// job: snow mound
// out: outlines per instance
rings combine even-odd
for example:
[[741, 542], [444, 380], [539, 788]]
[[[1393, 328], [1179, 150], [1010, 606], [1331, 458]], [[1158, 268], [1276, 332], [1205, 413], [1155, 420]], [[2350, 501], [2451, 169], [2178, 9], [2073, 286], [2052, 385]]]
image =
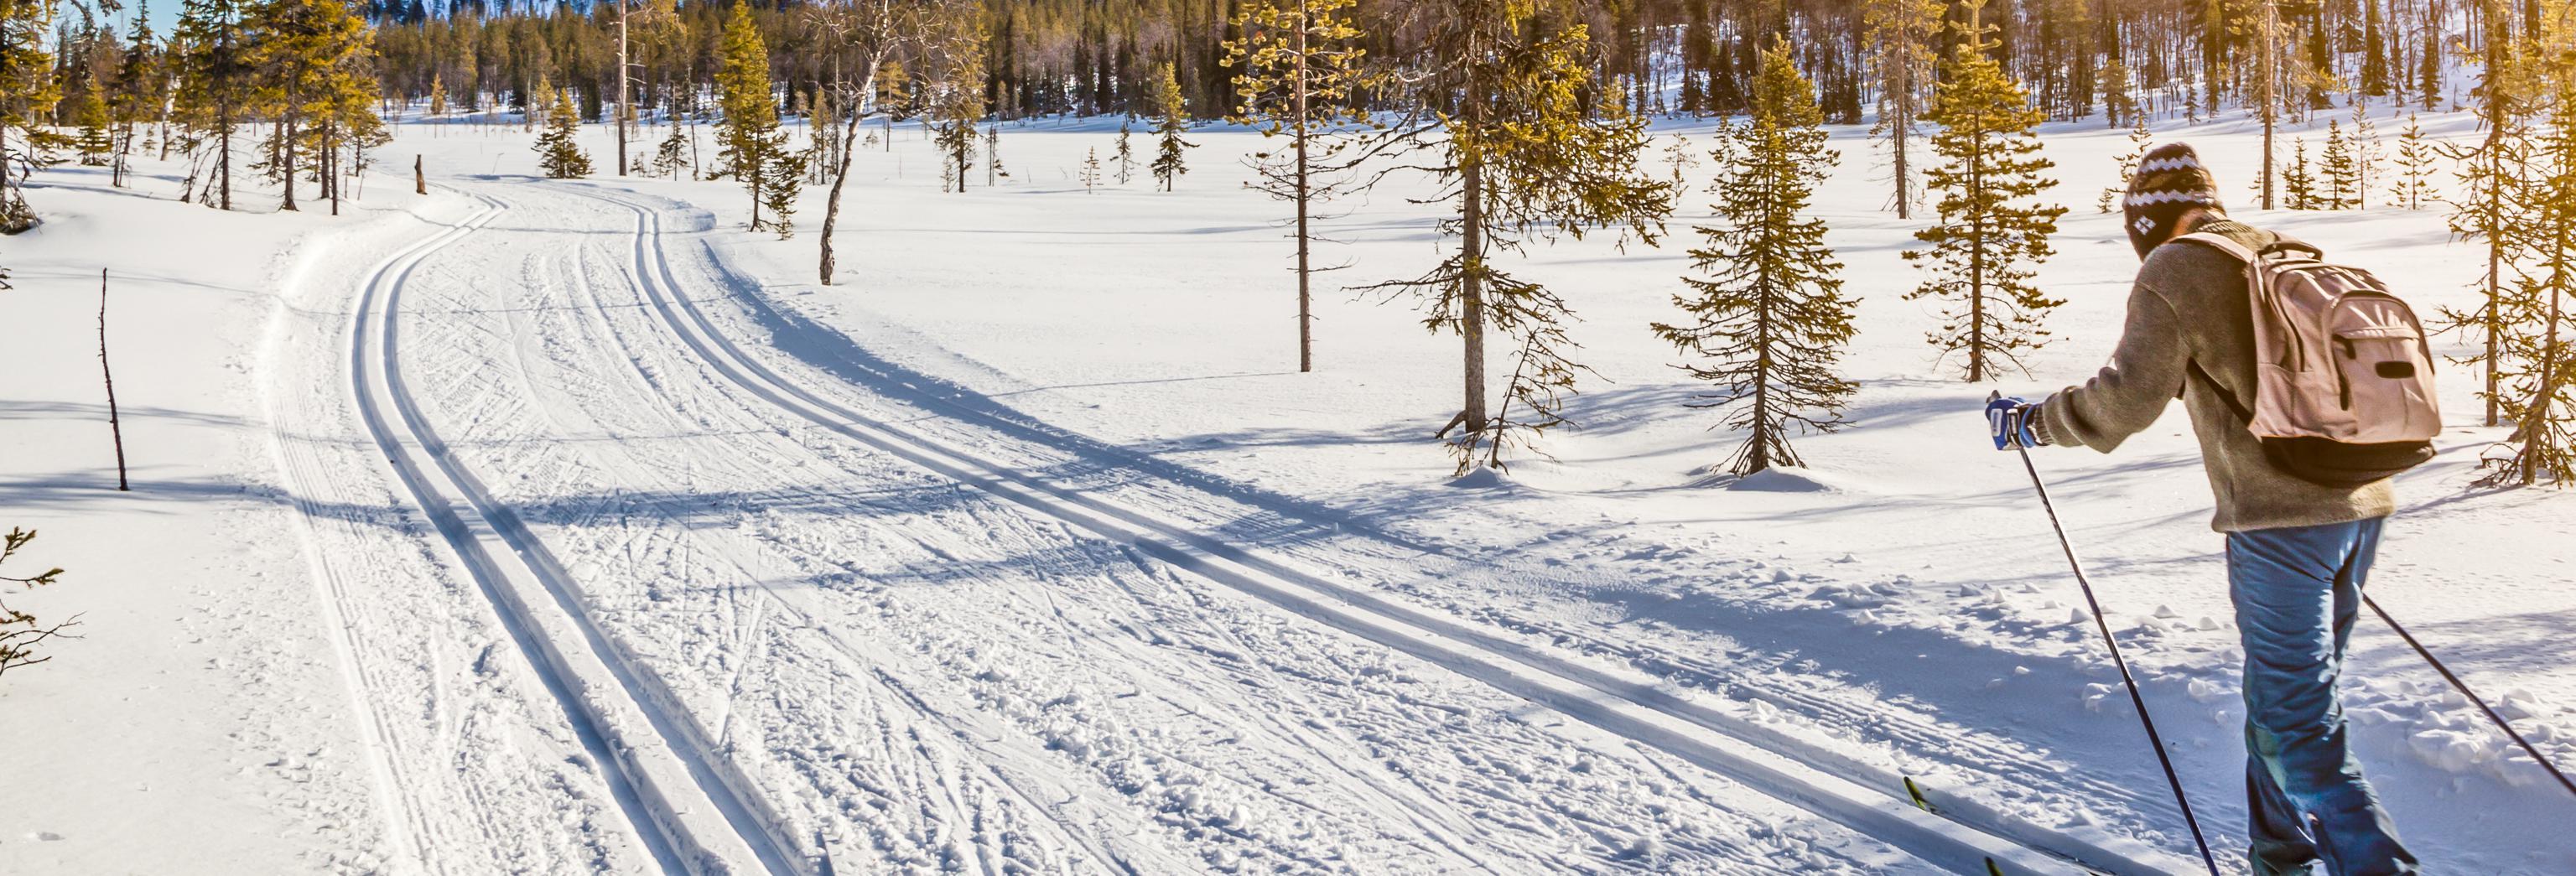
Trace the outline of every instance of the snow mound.
[[1745, 476], [1724, 480], [1725, 489], [1741, 491], [1789, 493], [1841, 493], [1850, 491], [1843, 485], [1835, 482], [1819, 472], [1801, 467], [1782, 466], [1765, 469]]
[[1508, 486], [1511, 482], [1499, 471], [1491, 467], [1479, 466], [1466, 474], [1456, 477], [1449, 482], [1448, 486], [1465, 489], [1488, 489]]

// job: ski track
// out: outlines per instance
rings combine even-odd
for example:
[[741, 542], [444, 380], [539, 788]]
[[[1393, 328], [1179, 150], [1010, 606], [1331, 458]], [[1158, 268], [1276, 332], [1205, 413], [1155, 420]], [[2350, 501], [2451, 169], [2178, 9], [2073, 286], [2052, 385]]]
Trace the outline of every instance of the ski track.
[[[748, 393], [682, 323], [656, 209], [601, 228], [604, 203], [555, 189], [515, 190], [510, 204], [473, 194], [486, 208], [354, 276], [356, 306], [280, 317], [270, 358], [296, 333], [346, 331], [344, 372], [282, 375], [269, 383], [276, 422], [342, 421], [346, 434], [277, 434], [275, 445], [304, 515], [319, 596], [332, 611], [384, 816], [386, 871], [1031, 872], [1606, 870], [1885, 872], [1923, 869], [1899, 850], [1695, 766], [1277, 607], [1174, 564], [1163, 552], [972, 486]], [[496, 787], [492, 771], [533, 739], [529, 768]], [[356, 471], [389, 467], [407, 503]]]
[[[1082, 529], [1087, 529], [1284, 608], [1398, 648], [1620, 733], [1656, 741], [1661, 747], [1789, 797], [1802, 805], [1955, 868], [1972, 869], [1990, 857], [2033, 868], [2053, 865], [2026, 852], [2029, 847], [2119, 870], [2149, 871], [2165, 866], [2156, 853], [2131, 843], [2094, 843], [1968, 807], [1956, 813], [2012, 837], [2007, 841], [1962, 830], [1835, 778], [1781, 763], [1774, 753], [1744, 746], [1731, 737], [1656, 724], [1675, 716], [1706, 729], [1726, 730], [1713, 713], [1645, 685], [1606, 676], [1448, 621], [1437, 620], [1239, 550], [1224, 542], [1093, 496], [1107, 491], [1074, 492], [1040, 478], [985, 463], [970, 453], [873, 421], [790, 382], [732, 344], [680, 288], [657, 230], [649, 235], [661, 284], [646, 286], [671, 298], [655, 302], [674, 331], [741, 388], [811, 421]], [[717, 270], [716, 289], [740, 289], [744, 283]], [[989, 452], [998, 444], [989, 435], [966, 446]], [[1470, 642], [1466, 649], [1426, 639]], [[629, 203], [632, 208], [653, 217], [653, 207]], [[748, 307], [761, 307], [751, 296], [740, 296]]]
[[[2073, 792], [2143, 808], [2152, 798], [2106, 780], [2050, 774], [2046, 786], [1946, 801], [1937, 817], [1895, 798], [1896, 768], [1735, 708], [1749, 702], [1889, 738], [1898, 750], [1937, 750], [2011, 778], [2044, 756], [1745, 658], [1741, 666], [1521, 615], [1440, 582], [1459, 575], [1529, 582], [1558, 572], [1467, 560], [1437, 542], [1366, 528], [1330, 511], [1051, 429], [881, 362], [768, 305], [705, 241], [675, 260], [663, 224], [676, 214], [706, 233], [707, 214], [600, 187], [515, 186], [508, 204], [465, 187], [477, 213], [387, 257], [359, 279], [339, 382], [363, 434], [275, 436], [360, 724], [392, 872], [573, 869], [704, 873], [1334, 871], [1678, 870], [1708, 872], [2064, 871], [2167, 872], [2182, 859], [2133, 837], [2057, 830], [2016, 816]], [[465, 763], [532, 735], [567, 758], [498, 786]], [[361, 440], [408, 494], [408, 505], [347, 481]], [[308, 382], [270, 390], [273, 422], [300, 422], [328, 399]], [[464, 643], [385, 635], [440, 613], [456, 618]], [[438, 604], [383, 593], [373, 582], [422, 579]], [[526, 831], [529, 812], [550, 814], [551, 829]]]

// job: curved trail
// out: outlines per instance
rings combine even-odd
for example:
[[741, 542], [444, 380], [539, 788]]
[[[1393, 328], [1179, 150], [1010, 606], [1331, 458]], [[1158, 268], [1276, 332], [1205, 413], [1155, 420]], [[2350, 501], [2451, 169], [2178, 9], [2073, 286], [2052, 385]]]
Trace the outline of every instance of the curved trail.
[[715, 774], [710, 757], [684, 733], [659, 699], [641, 688], [646, 674], [631, 667], [599, 633], [565, 580], [563, 572], [510, 509], [493, 501], [479, 480], [458, 464], [415, 404], [403, 379], [398, 315], [404, 286], [422, 260], [478, 231], [509, 208], [504, 202], [478, 197], [489, 206], [476, 218], [384, 263], [367, 279], [353, 318], [351, 361], [358, 412], [400, 481], [474, 578], [610, 783], [619, 809], [664, 869], [690, 873], [803, 872], [802, 863], [788, 856], [732, 785]]
[[[2126, 873], [2162, 872], [2171, 862], [2155, 850], [2088, 843], [2044, 828], [2000, 819], [1950, 820], [1934, 816], [1890, 796], [1737, 737], [1739, 722], [1642, 681], [1618, 677], [1447, 618], [1435, 616], [1285, 565], [1156, 514], [1057, 486], [1045, 478], [988, 461], [976, 453], [870, 417], [783, 377], [728, 338], [682, 288], [662, 247], [654, 208], [620, 198], [602, 197], [645, 215], [657, 228], [637, 241], [651, 252], [654, 275], [644, 283], [655, 310], [696, 354], [744, 391], [825, 429], [1066, 524], [1133, 547], [1142, 553], [1321, 623], [1401, 651], [1733, 778], [1957, 872], [1983, 872], [1992, 862], [2012, 872], [2047, 872], [2076, 864]], [[747, 308], [766, 309], [754, 296], [730, 296]]]
[[368, 276], [351, 360], [374, 442], [504, 627], [572, 731], [603, 771], [613, 833], [632, 829], [652, 860], [591, 869], [1033, 872], [1167, 872], [1233, 868], [1415, 871], [1642, 868], [1722, 872], [1919, 872], [1925, 865], [1890, 846], [1678, 760], [1364, 640], [1342, 635], [1173, 566], [1151, 550], [990, 495], [748, 395], [670, 328], [657, 211], [624, 214], [550, 186], [512, 186], [509, 207], [465, 245], [405, 254]]
[[[368, 439], [505, 635], [603, 783], [607, 821], [575, 831], [631, 835], [646, 860], [590, 868], [784, 874], [929, 868], [965, 872], [1163, 872], [1212, 869], [1472, 870], [1641, 868], [1728, 872], [1971, 872], [2162, 871], [2158, 852], [2083, 843], [2028, 824], [1936, 817], [1743, 730], [1739, 721], [1650, 682], [1523, 642], [1496, 626], [1412, 606], [1246, 549], [1193, 505], [1138, 503], [1131, 491], [1078, 489], [1010, 460], [1020, 435], [957, 439], [927, 390], [778, 369], [719, 326], [785, 323], [715, 259], [678, 261], [665, 248], [667, 211], [637, 196], [522, 185], [472, 218], [392, 255], [365, 275], [349, 324], [347, 381]], [[449, 847], [480, 841], [410, 796], [418, 766], [379, 728], [370, 740], [396, 857], [450, 872]], [[362, 571], [326, 555], [320, 588], [344, 622], [344, 646], [364, 652]], [[352, 682], [376, 715], [399, 714], [398, 687]], [[919, 405], [920, 423], [866, 411]], [[311, 520], [350, 513], [318, 502], [304, 505]]]

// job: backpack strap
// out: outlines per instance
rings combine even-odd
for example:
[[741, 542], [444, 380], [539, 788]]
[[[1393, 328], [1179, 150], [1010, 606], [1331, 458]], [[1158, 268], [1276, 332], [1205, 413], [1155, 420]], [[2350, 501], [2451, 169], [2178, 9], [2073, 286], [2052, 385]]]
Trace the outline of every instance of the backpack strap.
[[[2174, 238], [2176, 242], [2186, 241], [2214, 248], [2250, 265], [2258, 262], [2264, 254], [2280, 249], [2301, 249], [2321, 255], [2314, 247], [2283, 235], [2276, 235], [2275, 242], [2266, 246], [2259, 252], [2232, 238], [2211, 232], [2197, 232]], [[2187, 359], [2188, 376], [2197, 378], [2219, 397], [2231, 412], [2247, 423], [2251, 423], [2255, 413], [2233, 393], [2217, 381], [2196, 359]]]
[[2170, 242], [2188, 242], [2197, 243], [2214, 248], [2226, 253], [2242, 262], [2252, 263], [2259, 259], [2259, 254], [2254, 250], [2231, 238], [2211, 232], [2195, 232], [2175, 238]]
[[2188, 375], [2199, 379], [2226, 405], [2231, 412], [2250, 425], [2254, 418], [2254, 412], [2229, 390], [2220, 383], [2194, 359], [2187, 359]]

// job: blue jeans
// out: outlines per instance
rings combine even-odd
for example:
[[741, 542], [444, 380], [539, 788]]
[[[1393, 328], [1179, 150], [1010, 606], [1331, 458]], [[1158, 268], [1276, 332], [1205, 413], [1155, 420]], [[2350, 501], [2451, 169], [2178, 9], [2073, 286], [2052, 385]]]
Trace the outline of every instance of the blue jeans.
[[2245, 654], [2243, 694], [2249, 713], [2245, 729], [2252, 865], [2255, 874], [2308, 874], [2320, 860], [2334, 876], [2416, 873], [2419, 863], [2402, 845], [2351, 750], [2336, 683], [2365, 582], [2380, 542], [2382, 518], [2349, 523], [2236, 532], [2227, 537], [2228, 571]]

